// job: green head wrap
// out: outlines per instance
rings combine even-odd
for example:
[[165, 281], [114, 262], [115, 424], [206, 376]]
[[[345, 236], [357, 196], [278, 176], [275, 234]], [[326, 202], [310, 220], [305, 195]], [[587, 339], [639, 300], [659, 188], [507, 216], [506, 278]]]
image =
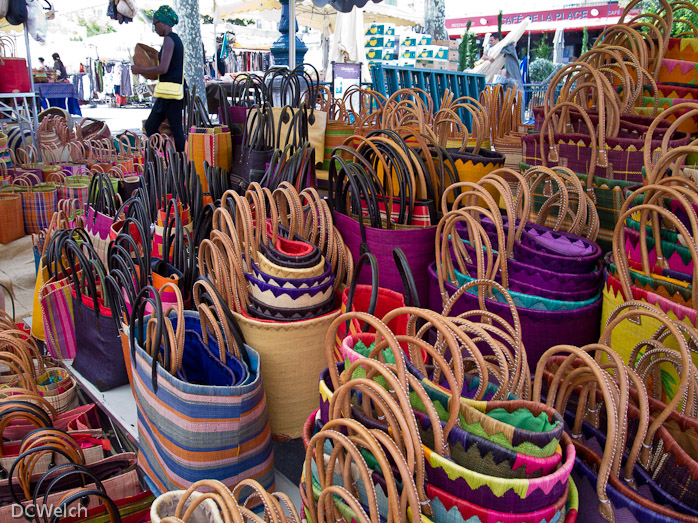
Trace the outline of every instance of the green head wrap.
[[168, 6], [164, 5], [159, 7], [155, 13], [154, 12], [153, 18], [158, 20], [171, 27], [174, 27], [178, 22], [178, 16], [174, 10]]

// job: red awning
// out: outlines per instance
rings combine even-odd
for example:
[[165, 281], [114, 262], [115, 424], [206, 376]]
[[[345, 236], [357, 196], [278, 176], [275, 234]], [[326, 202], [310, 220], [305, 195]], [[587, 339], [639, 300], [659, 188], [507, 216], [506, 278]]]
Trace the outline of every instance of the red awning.
[[[581, 30], [585, 27], [589, 29], [601, 29], [618, 23], [623, 10], [616, 1], [607, 4], [594, 6], [586, 6], [551, 10], [503, 14], [502, 27], [502, 32], [509, 32], [526, 18], [531, 18], [531, 23], [527, 30], [534, 33], [549, 32], [555, 32], [559, 27], [568, 30]], [[460, 37], [465, 31], [468, 21], [471, 22], [471, 32], [480, 35], [497, 31], [497, 14], [446, 19], [446, 27], [450, 37]]]
[[[618, 16], [601, 19], [567, 20], [556, 22], [532, 22], [525, 32], [538, 33], [554, 33], [559, 27], [569, 31], [588, 29], [602, 29], [617, 24], [620, 18]], [[477, 35], [481, 35], [497, 32], [498, 25], [476, 26], [473, 24], [469, 30]], [[447, 28], [449, 37], [454, 38], [458, 38], [462, 36], [466, 28]], [[506, 25], [502, 24], [502, 32], [507, 33], [514, 29], [515, 25]]]

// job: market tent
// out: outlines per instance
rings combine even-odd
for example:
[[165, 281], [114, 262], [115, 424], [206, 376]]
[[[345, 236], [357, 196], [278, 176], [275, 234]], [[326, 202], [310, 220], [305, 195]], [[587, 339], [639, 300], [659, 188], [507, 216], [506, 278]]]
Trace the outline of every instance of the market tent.
[[[411, 26], [423, 23], [423, 16], [417, 13], [379, 3], [369, 2], [364, 10], [364, 22], [369, 23], [392, 23], [396, 25], [404, 25]], [[222, 19], [235, 17], [241, 14], [247, 14], [253, 17], [269, 18], [269, 11], [280, 10], [282, 5], [276, 0], [237, 0], [232, 2], [228, 1], [216, 2], [217, 13]], [[296, 8], [297, 22], [301, 25], [322, 31], [327, 18], [329, 18], [330, 30], [334, 30], [335, 21], [338, 11], [330, 5], [318, 6], [311, 0], [296, 1]]]
[[[323, 38], [327, 38], [331, 32], [336, 32], [336, 18], [338, 14], [337, 10], [330, 5], [318, 6], [318, 0], [304, 0], [300, 2], [291, 1], [291, 16], [295, 16], [300, 25], [313, 28], [323, 32]], [[360, 26], [362, 28], [361, 39], [363, 39], [363, 23], [392, 23], [396, 25], [406, 25], [411, 26], [423, 23], [423, 16], [391, 6], [385, 6], [380, 3], [369, 2], [366, 6], [363, 19]], [[264, 14], [276, 9], [281, 9], [281, 4], [275, 0], [237, 0], [233, 2], [219, 2], [215, 0], [216, 18], [226, 18], [243, 14], [259, 16], [269, 16]], [[295, 24], [288, 24], [294, 35]], [[291, 37], [291, 48], [295, 49], [295, 42]], [[363, 60], [363, 52], [358, 60]]]
[[553, 40], [553, 61], [556, 65], [562, 63], [564, 48], [564, 29], [558, 27], [555, 32]]
[[[355, 63], [364, 61], [364, 13], [362, 8], [354, 8], [350, 13], [337, 13], [336, 26], [331, 39], [328, 62], [344, 63], [351, 62]], [[329, 65], [325, 72], [325, 81], [332, 81], [332, 71]], [[365, 63], [362, 69], [362, 77], [368, 79], [369, 72]]]

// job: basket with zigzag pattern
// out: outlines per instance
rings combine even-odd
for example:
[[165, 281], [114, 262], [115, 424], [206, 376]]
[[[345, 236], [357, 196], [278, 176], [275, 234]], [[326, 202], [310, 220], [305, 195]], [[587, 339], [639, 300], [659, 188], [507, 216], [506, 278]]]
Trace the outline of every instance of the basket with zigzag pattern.
[[669, 83], [687, 86], [694, 86], [698, 85], [698, 63], [684, 60], [668, 59], [664, 58], [659, 72], [658, 83]]

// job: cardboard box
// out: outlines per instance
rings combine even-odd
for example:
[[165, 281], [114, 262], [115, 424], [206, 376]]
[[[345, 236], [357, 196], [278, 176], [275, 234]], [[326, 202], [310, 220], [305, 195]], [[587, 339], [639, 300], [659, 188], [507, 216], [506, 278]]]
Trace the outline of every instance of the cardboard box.
[[383, 66], [396, 66], [400, 65], [398, 60], [394, 59], [395, 60], [385, 60], [382, 62], [381, 62]]
[[434, 69], [435, 67], [435, 63], [433, 60], [427, 59], [418, 59], [416, 62], [416, 68]]
[[441, 60], [448, 61], [448, 49], [449, 48], [435, 45], [426, 45], [422, 46], [417, 46], [417, 59], [428, 59]]
[[417, 44], [415, 45], [431, 45], [432, 41], [432, 39], [431, 35], [421, 34], [419, 34], [417, 40]]
[[458, 62], [449, 62], [451, 61], [442, 63], [442, 66], [443, 70], [452, 71], [458, 71]]
[[399, 66], [410, 67], [415, 67], [416, 65], [416, 60], [414, 59], [405, 58], [401, 58], [397, 61]]
[[398, 58], [396, 51], [392, 48], [384, 48], [383, 51], [383, 60], [397, 60]]
[[400, 42], [400, 46], [409, 47], [416, 47], [417, 43], [417, 35], [415, 34], [409, 34], [402, 36]]
[[398, 41], [397, 37], [393, 35], [394, 36], [385, 36], [384, 39], [384, 48], [393, 48], [397, 47]]
[[449, 50], [458, 50], [459, 47], [462, 40], [462, 38], [458, 38], [460, 39], [449, 39], [448, 44]]
[[383, 49], [381, 48], [375, 49], [377, 48], [366, 49], [366, 53], [365, 55], [367, 60], [371, 61], [382, 60], [383, 58]]
[[421, 46], [417, 48], [416, 58], [419, 60], [434, 59], [434, 50], [432, 46]]
[[448, 55], [448, 60], [451, 62], [459, 62], [460, 57], [460, 53], [457, 49], [455, 50], [449, 50]]
[[395, 24], [372, 24], [366, 29], [365, 35], [395, 35]]
[[400, 54], [399, 58], [402, 59], [406, 59], [415, 60], [416, 58], [416, 48], [407, 48], [400, 52]]
[[372, 35], [366, 37], [365, 44], [365, 48], [383, 48], [385, 40], [383, 36], [378, 36]]
[[448, 56], [449, 51], [447, 47], [439, 46], [435, 46], [434, 52], [434, 56], [433, 56], [435, 60], [444, 61], [448, 61], [449, 54]]

